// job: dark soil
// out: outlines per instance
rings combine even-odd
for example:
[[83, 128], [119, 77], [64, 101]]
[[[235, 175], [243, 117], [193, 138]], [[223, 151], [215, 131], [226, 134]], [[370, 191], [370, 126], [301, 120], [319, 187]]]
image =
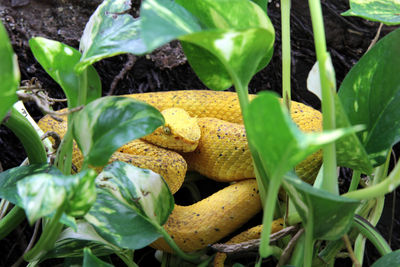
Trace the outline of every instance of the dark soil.
[[[0, 0], [0, 17], [8, 32], [14, 49], [18, 56], [22, 80], [30, 80], [35, 76], [52, 97], [63, 98], [63, 94], [58, 86], [43, 70], [33, 57], [28, 44], [30, 37], [39, 36], [60, 41], [77, 48], [85, 25], [93, 11], [101, 1], [84, 1], [62, 0], [54, 1]], [[104, 95], [109, 94], [112, 83], [116, 84], [112, 94], [120, 94], [167, 90], [200, 89], [206, 88], [192, 71], [180, 49], [179, 43], [173, 42], [149, 55], [140, 57], [121, 55], [96, 63], [95, 66], [101, 77]], [[338, 88], [346, 74], [365, 52], [376, 34], [379, 24], [352, 17], [342, 17], [340, 13], [348, 9], [348, 1], [339, 0], [337, 1], [322, 1], [328, 49], [331, 54], [336, 73]], [[306, 78], [316, 59], [314, 50], [312, 29], [306, 0], [292, 2], [292, 98], [319, 109], [320, 105], [319, 100], [306, 90]], [[275, 53], [271, 63], [254, 77], [250, 85], [250, 91], [253, 93], [264, 90], [271, 90], [281, 93], [280, 9], [278, 0], [269, 4], [269, 14], [276, 31]], [[4, 251], [0, 260], [0, 266], [11, 266], [22, 254], [29, 241], [32, 230], [27, 223], [23, 223], [5, 239], [0, 242], [0, 251]], [[6, 127], [0, 125], [0, 162], [4, 170], [18, 166], [26, 156], [20, 143]], [[399, 204], [399, 197], [395, 198], [392, 194], [387, 197], [384, 214], [378, 228], [386, 238], [391, 240], [392, 249], [400, 249], [399, 215], [394, 213], [395, 206]], [[151, 266], [155, 263], [152, 249], [145, 249], [136, 256], [142, 266]], [[375, 249], [368, 244], [364, 266], [368, 266], [378, 257]], [[351, 173], [344, 168], [341, 172], [342, 187], [348, 186]], [[34, 118], [39, 119], [42, 115], [34, 104], [27, 103], [28, 108]], [[119, 75], [127, 63], [134, 66], [124, 75]], [[136, 0], [131, 14], [137, 17], [139, 4]], [[394, 29], [384, 26], [381, 33], [381, 37]], [[349, 261], [340, 262], [340, 266], [350, 266]], [[118, 75], [123, 77], [118, 81], [113, 81]], [[53, 266], [53, 263], [42, 266]], [[61, 103], [55, 108], [61, 108]]]

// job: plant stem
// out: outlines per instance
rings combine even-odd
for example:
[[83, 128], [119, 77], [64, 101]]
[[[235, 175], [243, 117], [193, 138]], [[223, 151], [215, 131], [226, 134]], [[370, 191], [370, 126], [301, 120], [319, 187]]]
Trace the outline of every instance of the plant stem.
[[348, 192], [355, 191], [357, 188], [359, 184], [361, 176], [361, 172], [357, 171], [354, 170], [352, 176], [350, 187], [349, 186]]
[[35, 260], [41, 253], [46, 251], [50, 249], [54, 244], [61, 230], [63, 225], [59, 221], [65, 209], [65, 205], [61, 205], [57, 210], [53, 217], [51, 218], [49, 223], [45, 227], [38, 241], [33, 248], [24, 255], [24, 259], [29, 262]]
[[187, 261], [194, 263], [199, 263], [200, 261], [198, 255], [191, 255], [186, 253], [179, 248], [175, 242], [165, 230], [162, 226], [157, 225], [159, 229], [159, 231], [162, 235], [164, 239], [168, 244], [175, 252], [178, 256]]
[[0, 220], [0, 240], [7, 236], [13, 230], [26, 218], [24, 210], [16, 206], [14, 206], [7, 214], [7, 215]]
[[[320, 0], [309, 0], [309, 4], [311, 16], [314, 35], [315, 48], [318, 62], [322, 93], [323, 128], [325, 130], [332, 130], [336, 128], [335, 121], [335, 107], [334, 103], [335, 85], [336, 81], [335, 81], [333, 68], [326, 47], [324, 27], [321, 5]], [[335, 143], [332, 143], [325, 146], [323, 150], [323, 172], [324, 176], [322, 181], [321, 188], [327, 191], [338, 195], [339, 193], [337, 177], [337, 168]]]
[[[304, 267], [308, 267], [312, 265], [313, 254], [314, 248], [314, 242], [315, 242], [313, 237], [314, 231], [313, 227], [314, 225], [314, 219], [312, 218], [308, 218], [306, 223], [305, 226], [305, 231], [304, 250]], [[309, 215], [312, 216], [312, 212], [310, 212]]]
[[11, 115], [9, 119], [4, 123], [18, 138], [21, 142], [28, 156], [28, 158], [31, 164], [38, 163], [47, 163], [47, 157], [45, 149], [43, 144], [41, 140], [36, 131], [26, 118], [13, 107], [11, 110]]
[[373, 244], [380, 254], [383, 256], [391, 252], [392, 252], [392, 250], [384, 238], [376, 231], [372, 225], [356, 216], [354, 221], [352, 225]]
[[270, 229], [271, 229], [274, 212], [275, 203], [276, 201], [278, 192], [281, 184], [280, 179], [270, 179], [269, 185], [267, 194], [264, 206], [263, 223], [263, 230], [261, 234], [259, 253], [262, 258], [265, 258], [271, 255], [272, 251], [269, 245], [270, 241]]
[[287, 107], [290, 113], [291, 97], [291, 52], [290, 41], [291, 43], [290, 36], [290, 18], [291, 0], [281, 0], [281, 20], [282, 42], [282, 88], [283, 104]]
[[353, 199], [360, 200], [367, 200], [380, 197], [384, 195], [393, 191], [396, 187], [400, 185], [400, 164], [397, 164], [388, 177], [382, 181], [377, 184], [371, 186], [367, 188], [361, 189], [343, 194], [342, 196]]

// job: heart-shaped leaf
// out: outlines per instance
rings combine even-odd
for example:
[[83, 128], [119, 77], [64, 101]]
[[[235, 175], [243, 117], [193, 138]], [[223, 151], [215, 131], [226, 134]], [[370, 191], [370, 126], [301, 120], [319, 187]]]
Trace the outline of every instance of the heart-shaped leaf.
[[360, 60], [351, 70], [345, 78], [339, 90], [339, 97], [351, 124], [356, 125], [361, 124], [367, 127], [366, 131], [357, 134], [370, 158], [372, 165], [375, 166], [382, 164], [386, 159], [387, 152], [393, 144], [400, 140], [400, 109], [398, 108], [400, 104], [400, 75], [398, 75], [400, 70], [400, 29], [397, 29], [383, 38], [367, 53], [363, 56]]
[[[274, 29], [265, 12], [256, 4], [247, 0], [224, 1], [220, 0], [214, 1], [209, 0], [177, 1], [178, 5], [167, 0], [148, 0], [143, 3], [141, 15], [142, 20], [142, 39], [147, 43], [153, 42], [154, 36], [147, 36], [146, 32], [151, 31], [157, 32], [158, 45], [176, 38], [182, 41], [183, 48], [189, 62], [202, 81], [210, 88], [221, 90], [230, 87], [234, 82], [246, 87], [253, 75], [268, 63], [272, 55], [272, 47], [274, 40]], [[187, 23], [183, 23], [185, 17], [189, 18]], [[184, 11], [182, 7], [189, 11], [191, 15]], [[164, 21], [161, 25], [155, 22]], [[179, 17], [179, 14], [184, 14], [184, 17]]]
[[397, 0], [350, 0], [350, 8], [351, 9], [341, 14], [344, 16], [356, 16], [361, 17], [368, 20], [381, 22], [387, 25], [395, 25], [400, 24], [400, 2]]
[[59, 42], [40, 37], [36, 37], [29, 40], [30, 47], [35, 57], [48, 74], [61, 86], [68, 100], [68, 107], [72, 108], [77, 106], [80, 86], [79, 81], [82, 75], [87, 75], [86, 80], [88, 81], [88, 85], [86, 103], [93, 101], [101, 96], [101, 82], [96, 70], [92, 66], [88, 68], [86, 72], [79, 75], [74, 72], [74, 68], [81, 58], [81, 54], [75, 49], [69, 46]]
[[2, 23], [0, 22], [0, 81], [0, 97], [1, 101], [0, 110], [0, 122], [1, 122], [14, 103], [18, 100], [16, 93], [18, 87], [20, 82], [20, 74], [16, 55], [14, 53], [6, 31]]
[[121, 0], [105, 0], [96, 10], [92, 15], [86, 25], [80, 44], [80, 50], [82, 53], [82, 57], [76, 67], [76, 71], [80, 72], [92, 64], [102, 59], [124, 53], [130, 53], [140, 55], [149, 52], [142, 40], [139, 27], [140, 21], [127, 13], [131, 8], [131, 1]]
[[248, 138], [261, 157], [269, 178], [274, 179], [282, 178], [284, 174], [295, 167], [295, 166], [309, 155], [320, 149], [323, 145], [337, 140], [350, 132], [350, 129], [338, 129], [333, 131], [321, 133], [303, 133], [292, 120], [285, 107], [283, 107], [277, 96], [270, 92], [262, 92], [250, 104], [248, 108], [244, 113], [244, 117], [248, 124], [247, 130]]
[[98, 196], [96, 201], [89, 213], [85, 215], [85, 219], [94, 226], [97, 232], [106, 240], [122, 248], [133, 249], [138, 249], [146, 246], [160, 237], [159, 229], [166, 221], [174, 206], [173, 197], [167, 185], [161, 176], [149, 170], [141, 169], [126, 163], [117, 161], [107, 166], [96, 180]]
[[150, 51], [183, 35], [201, 31], [201, 27], [197, 19], [184, 8], [175, 1], [161, 0], [144, 0], [141, 6], [141, 21], [140, 30], [143, 40]]
[[315, 188], [299, 179], [292, 171], [285, 176], [283, 184], [286, 191], [289, 195], [302, 219], [303, 223], [308, 224], [313, 224], [313, 235], [315, 239], [328, 240], [335, 240], [343, 236], [350, 228], [352, 224], [355, 211], [360, 202], [333, 194], [323, 190]]
[[[76, 216], [82, 216], [88, 211], [95, 200], [96, 196], [96, 191], [90, 188], [94, 187], [94, 179], [97, 173], [93, 170], [89, 170], [73, 175], [68, 176], [62, 175], [58, 175], [46, 173], [40, 173], [28, 176], [16, 183], [17, 190], [21, 205], [25, 210], [28, 219], [31, 224], [41, 217], [48, 216], [56, 210], [62, 205], [66, 204], [66, 213]], [[82, 201], [83, 197], [86, 201]]]
[[73, 134], [80, 149], [81, 149], [87, 163], [96, 166], [105, 166], [112, 154], [120, 147], [131, 140], [142, 137], [153, 132], [158, 127], [164, 124], [164, 120], [160, 112], [153, 107], [145, 103], [130, 98], [113, 96], [115, 97], [104, 97], [94, 101], [89, 104], [75, 116], [73, 124]]

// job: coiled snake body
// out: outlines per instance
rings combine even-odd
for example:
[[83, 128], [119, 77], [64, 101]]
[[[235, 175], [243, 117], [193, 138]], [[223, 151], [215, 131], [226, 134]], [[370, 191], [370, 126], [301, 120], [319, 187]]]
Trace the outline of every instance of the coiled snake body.
[[[197, 148], [192, 152], [179, 154], [147, 143], [141, 140], [137, 140], [130, 142], [113, 155], [111, 160], [120, 160], [131, 163], [139, 167], [151, 169], [164, 177], [173, 193], [177, 191], [182, 184], [187, 168], [193, 169], [210, 178], [220, 181], [239, 181], [190, 206], [182, 206], [176, 205], [164, 227], [182, 250], [187, 251], [194, 251], [213, 243], [232, 232], [242, 225], [262, 209], [255, 179], [248, 179], [255, 177], [250, 153], [247, 142], [237, 95], [231, 92], [196, 90], [188, 90], [125, 95], [149, 103], [161, 111], [170, 108], [183, 108], [191, 117], [196, 117], [201, 131], [201, 136]], [[322, 131], [322, 117], [320, 112], [297, 102], [292, 102], [291, 109], [291, 115], [294, 122], [305, 132]], [[296, 171], [300, 178], [307, 181], [313, 180], [321, 164], [322, 153], [318, 152], [310, 156], [296, 167]], [[40, 120], [39, 125], [44, 131], [55, 131], [62, 135], [66, 128], [66, 122], [60, 123], [54, 120], [50, 116], [46, 116]], [[167, 251], [172, 251], [163, 239], [159, 239], [151, 246]], [[75, 150], [73, 162], [79, 168], [82, 163], [82, 155]], [[250, 95], [251, 100], [256, 95]]]

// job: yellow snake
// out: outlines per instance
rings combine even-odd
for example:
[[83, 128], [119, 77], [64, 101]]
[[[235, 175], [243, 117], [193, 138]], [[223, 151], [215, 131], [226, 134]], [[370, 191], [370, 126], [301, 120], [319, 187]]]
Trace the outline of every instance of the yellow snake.
[[[173, 193], [178, 190], [184, 179], [188, 162], [189, 167], [213, 179], [220, 181], [233, 181], [240, 180], [221, 190], [209, 197], [189, 206], [182, 206], [176, 205], [164, 227], [181, 249], [188, 252], [201, 249], [221, 239], [241, 226], [262, 209], [255, 179], [247, 179], [255, 177], [250, 153], [248, 147], [239, 104], [236, 93], [229, 92], [200, 90], [187, 90], [126, 95], [125, 97], [131, 97], [149, 103], [161, 111], [172, 108], [182, 108], [192, 117], [197, 118], [201, 133], [199, 142], [195, 151], [181, 154], [155, 146], [141, 140], [135, 140], [122, 147], [112, 157], [111, 161], [120, 160], [131, 163], [139, 167], [151, 169], [164, 177]], [[322, 117], [320, 112], [303, 104], [293, 101], [291, 105], [291, 115], [294, 122], [305, 132], [322, 131]], [[321, 152], [316, 152], [298, 165], [295, 172], [304, 180], [310, 181], [314, 179], [321, 164], [322, 159]], [[46, 116], [39, 121], [39, 126], [45, 131], [57, 131], [62, 137], [66, 129], [66, 121], [60, 123], [48, 116]], [[151, 245], [155, 248], [170, 252], [171, 250], [163, 239], [159, 239]], [[74, 149], [73, 163], [79, 168], [82, 163], [82, 156], [79, 151]], [[161, 135], [163, 131], [171, 135], [171, 129], [167, 127], [160, 128], [156, 135]], [[252, 100], [256, 95], [249, 95]]]

